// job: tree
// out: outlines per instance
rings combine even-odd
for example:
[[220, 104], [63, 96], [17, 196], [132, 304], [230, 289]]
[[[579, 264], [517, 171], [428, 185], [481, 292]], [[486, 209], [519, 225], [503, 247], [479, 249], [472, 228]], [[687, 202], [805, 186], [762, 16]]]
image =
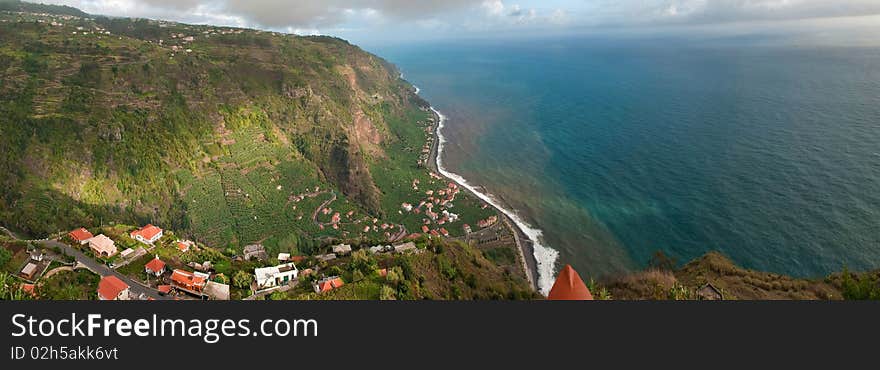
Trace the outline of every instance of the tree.
[[249, 287], [251, 282], [251, 275], [243, 270], [239, 270], [233, 275], [232, 281], [234, 286], [241, 289], [245, 289]]
[[229, 278], [224, 274], [219, 274], [214, 277], [214, 281], [220, 284], [229, 284]]
[[364, 279], [364, 274], [359, 269], [355, 269], [352, 275], [352, 280], [356, 282]]
[[353, 270], [372, 271], [377, 269], [378, 265], [374, 258], [364, 249], [360, 249], [352, 253], [352, 259], [351, 266]]
[[284, 292], [278, 291], [274, 291], [267, 297], [271, 300], [284, 300], [286, 299], [286, 295]]
[[380, 290], [379, 300], [396, 300], [396, 295], [395, 290], [391, 287], [387, 285], [383, 285]]

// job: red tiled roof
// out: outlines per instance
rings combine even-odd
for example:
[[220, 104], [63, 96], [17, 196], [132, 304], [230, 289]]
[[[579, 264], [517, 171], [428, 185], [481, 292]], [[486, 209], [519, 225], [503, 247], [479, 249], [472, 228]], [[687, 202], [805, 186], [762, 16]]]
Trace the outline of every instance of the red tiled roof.
[[177, 245], [179, 250], [183, 252], [187, 251], [189, 249], [189, 245], [186, 243], [182, 242], [178, 242]]
[[320, 282], [319, 286], [320, 290], [320, 292], [324, 292], [329, 291], [333, 289], [338, 288], [344, 285], [344, 283], [341, 278], [337, 277], [335, 279], [331, 279]]
[[560, 272], [547, 298], [550, 300], [594, 300], [590, 292], [579, 275], [570, 265], [566, 265]]
[[297, 263], [304, 261], [306, 258], [306, 256], [291, 256], [290, 259], [290, 261]]
[[184, 270], [175, 269], [173, 272], [171, 277], [172, 281], [176, 283], [185, 287], [200, 287], [206, 283], [206, 279]]
[[35, 285], [33, 284], [32, 284], [25, 283], [20, 285], [21, 290], [31, 295], [32, 296], [36, 297], [35, 289]]
[[165, 262], [161, 261], [158, 257], [156, 257], [145, 265], [145, 268], [155, 273], [156, 272], [162, 271], [166, 265]]
[[100, 281], [98, 287], [98, 295], [106, 300], [115, 300], [122, 291], [129, 288], [129, 286], [117, 277], [112, 275], [102, 277]]
[[80, 228], [70, 232], [68, 235], [73, 239], [76, 241], [80, 242], [84, 241], [93, 237], [93, 236], [94, 235], [84, 228]]
[[429, 230], [428, 226], [424, 225], [422, 225], [421, 230], [426, 233], [430, 231]]
[[166, 294], [170, 292], [172, 287], [171, 285], [161, 285], [157, 287], [157, 290], [161, 293]]
[[139, 235], [145, 239], [150, 240], [162, 231], [162, 229], [155, 226], [150, 223], [142, 228], [131, 232], [130, 235], [133, 238]]

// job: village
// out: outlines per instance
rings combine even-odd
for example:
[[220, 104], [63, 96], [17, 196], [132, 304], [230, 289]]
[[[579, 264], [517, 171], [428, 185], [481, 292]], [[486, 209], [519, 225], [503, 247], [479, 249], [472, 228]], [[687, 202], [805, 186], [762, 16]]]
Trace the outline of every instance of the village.
[[[125, 232], [119, 226], [99, 228], [113, 236], [102, 233], [95, 235], [86, 228], [78, 228], [58, 237], [30, 241], [44, 248], [29, 248], [27, 260], [16, 275], [22, 282], [21, 288], [32, 295], [42, 279], [64, 271], [87, 270], [101, 277], [94, 289], [94, 297], [99, 300], [231, 300], [230, 291], [237, 288], [250, 293], [240, 299], [249, 300], [262, 298], [274, 292], [286, 292], [309, 276], [309, 288], [318, 295], [346, 285], [342, 277], [323, 273], [331, 265], [351, 256], [354, 250], [350, 244], [338, 244], [329, 246], [326, 253], [313, 256], [292, 255], [288, 253], [280, 253], [272, 259], [261, 244], [246, 245], [241, 253], [228, 258], [206, 246], [188, 240], [178, 239], [171, 233], [151, 224]], [[361, 250], [372, 255], [398, 255], [424, 252], [412, 241], [397, 244], [377, 245]], [[53, 261], [65, 261], [53, 269], [48, 268]], [[387, 269], [373, 271], [380, 276], [387, 274]], [[203, 262], [197, 257], [206, 257]]]

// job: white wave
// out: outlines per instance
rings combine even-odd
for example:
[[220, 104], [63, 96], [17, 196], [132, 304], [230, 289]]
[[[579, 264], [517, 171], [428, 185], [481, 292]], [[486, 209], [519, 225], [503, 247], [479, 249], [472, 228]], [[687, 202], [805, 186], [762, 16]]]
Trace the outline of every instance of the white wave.
[[421, 90], [420, 89], [418, 86], [413, 85], [413, 86], [415, 90], [415, 92], [414, 90], [415, 94], [419, 94]]
[[544, 295], [548, 294], [554, 280], [554, 271], [559, 252], [542, 244], [542, 231], [525, 222], [517, 213], [503, 207], [491, 194], [480, 192], [463, 177], [444, 168], [442, 161], [443, 146], [446, 141], [442, 131], [446, 117], [434, 108], [429, 107], [439, 118], [437, 132], [438, 146], [436, 159], [438, 171], [443, 175], [451, 179], [475, 194], [481, 199], [498, 209], [512, 220], [529, 238], [533, 243], [533, 253], [537, 263], [536, 267], [538, 280], [537, 284], [539, 289]]

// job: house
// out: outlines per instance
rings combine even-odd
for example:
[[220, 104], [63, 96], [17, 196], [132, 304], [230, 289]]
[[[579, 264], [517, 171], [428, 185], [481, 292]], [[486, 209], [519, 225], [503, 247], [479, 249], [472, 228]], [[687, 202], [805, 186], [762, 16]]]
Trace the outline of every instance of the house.
[[149, 224], [137, 230], [131, 232], [130, 235], [132, 238], [142, 243], [152, 245], [156, 241], [160, 239], [163, 235], [163, 230], [151, 224]]
[[417, 248], [414, 242], [408, 242], [406, 243], [394, 246], [394, 251], [397, 253], [403, 253], [411, 251], [415, 251]]
[[316, 293], [321, 293], [329, 291], [340, 287], [344, 285], [343, 281], [340, 277], [336, 276], [332, 276], [318, 280], [313, 283], [313, 287]]
[[176, 269], [172, 273], [171, 280], [174, 287], [187, 291], [199, 294], [201, 294], [207, 283], [209, 276], [210, 275], [198, 272], [192, 272]]
[[93, 236], [87, 229], [83, 228], [79, 228], [68, 233], [68, 236], [74, 241], [82, 245], [86, 244]]
[[172, 286], [170, 285], [160, 285], [157, 287], [157, 291], [158, 291], [160, 295], [166, 295], [171, 292]]
[[110, 257], [115, 255], [119, 252], [116, 246], [115, 247], [115, 242], [108, 237], [103, 234], [100, 234], [94, 237], [93, 237], [88, 240], [89, 248], [93, 251], [96, 256], [101, 257]]
[[279, 253], [277, 257], [277, 259], [278, 261], [285, 262], [291, 259], [291, 257], [290, 253]]
[[129, 299], [129, 285], [124, 282], [115, 276], [109, 275], [101, 278], [98, 287], [97, 293], [100, 300], [125, 300]]
[[130, 248], [128, 248], [120, 252], [120, 257], [128, 259], [126, 258], [128, 258], [135, 252], [134, 249]]
[[315, 256], [315, 259], [319, 261], [324, 262], [336, 259], [337, 258], [336, 254], [331, 253], [329, 254], [319, 255]]
[[439, 231], [439, 233], [445, 237], [449, 237], [450, 234], [449, 233], [445, 228], [440, 228]]
[[38, 264], [34, 262], [28, 262], [22, 269], [18, 275], [27, 280], [32, 281], [39, 271]]
[[264, 247], [260, 244], [254, 244], [252, 245], [248, 245], [244, 247], [243, 252], [243, 256], [245, 260], [264, 260], [269, 259]]
[[158, 258], [157, 254], [154, 259], [153, 259], [145, 265], [145, 272], [149, 275], [153, 275], [157, 277], [162, 275], [165, 271], [166, 264]]
[[341, 245], [336, 245], [331, 247], [333, 253], [339, 255], [345, 255], [351, 253], [352, 249], [350, 245], [346, 244], [339, 244]]
[[179, 251], [183, 253], [188, 252], [191, 247], [194, 243], [191, 241], [186, 241], [178, 240], [177, 242], [176, 240], [176, 245]]
[[265, 289], [285, 285], [297, 278], [298, 270], [293, 262], [276, 266], [260, 268], [255, 268], [255, 278], [258, 289]]
[[470, 234], [472, 231], [472, 229], [470, 225], [468, 224], [464, 224], [463, 226], [463, 230], [465, 234]]

